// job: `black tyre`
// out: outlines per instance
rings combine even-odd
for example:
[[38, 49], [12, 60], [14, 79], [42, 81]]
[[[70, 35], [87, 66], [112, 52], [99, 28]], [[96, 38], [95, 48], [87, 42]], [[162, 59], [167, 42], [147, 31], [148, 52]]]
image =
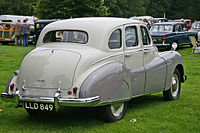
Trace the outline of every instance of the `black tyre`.
[[127, 106], [127, 102], [123, 102], [121, 103], [117, 103], [105, 106], [104, 110], [105, 112], [104, 111], [105, 115], [105, 120], [108, 122], [113, 122], [119, 120], [123, 118], [125, 114]]
[[166, 90], [167, 91], [163, 91], [163, 95], [165, 100], [175, 100], [179, 98], [181, 89], [181, 77], [180, 73], [178, 69], [175, 69], [175, 70], [172, 77], [171, 85], [170, 89]]

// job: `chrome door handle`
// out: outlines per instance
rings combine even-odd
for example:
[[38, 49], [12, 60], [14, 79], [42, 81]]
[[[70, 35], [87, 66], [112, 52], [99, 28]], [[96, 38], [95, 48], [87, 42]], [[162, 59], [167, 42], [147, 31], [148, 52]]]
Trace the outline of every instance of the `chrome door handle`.
[[125, 57], [131, 57], [132, 55], [132, 53], [127, 53], [126, 52]]
[[144, 55], [147, 55], [148, 53], [148, 51], [144, 51]]

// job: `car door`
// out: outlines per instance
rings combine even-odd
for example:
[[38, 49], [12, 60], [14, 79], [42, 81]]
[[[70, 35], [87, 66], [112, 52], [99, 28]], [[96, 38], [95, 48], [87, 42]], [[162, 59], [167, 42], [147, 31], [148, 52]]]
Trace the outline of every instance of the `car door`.
[[141, 26], [141, 31], [143, 46], [144, 52], [144, 67], [146, 72], [145, 74], [146, 78], [145, 87], [145, 93], [149, 93], [158, 91], [164, 89], [166, 80], [166, 63], [164, 59], [159, 56], [157, 49], [153, 44], [150, 38], [147, 28], [143, 26]]
[[125, 36], [124, 42], [125, 46], [124, 45], [125, 63], [126, 67], [128, 70], [130, 74], [130, 80], [129, 85], [131, 89], [132, 93], [132, 97], [133, 96], [139, 95], [144, 93], [145, 81], [145, 70], [143, 64], [143, 48], [141, 47], [142, 45], [139, 40], [139, 31], [137, 26], [135, 25], [126, 25], [128, 26], [124, 26]]

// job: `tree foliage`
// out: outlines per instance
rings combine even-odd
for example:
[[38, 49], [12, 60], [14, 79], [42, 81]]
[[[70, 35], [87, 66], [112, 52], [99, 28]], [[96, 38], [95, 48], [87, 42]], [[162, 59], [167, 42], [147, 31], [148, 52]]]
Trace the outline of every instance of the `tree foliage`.
[[55, 1], [49, 0], [39, 0], [36, 6], [35, 10], [35, 14], [37, 14], [39, 18], [47, 19], [52, 18], [70, 18], [70, 16], [75, 17], [82, 17], [101, 16], [108, 16], [107, 10], [109, 9], [105, 6], [104, 5], [104, 1], [102, 0], [75, 0], [77, 1], [71, 0], [53, 0]]
[[30, 15], [30, 16], [34, 15], [42, 19], [57, 19], [70, 18], [70, 16], [75, 17], [83, 17], [102, 16], [106, 16], [119, 17], [128, 18], [134, 16], [146, 15], [156, 17], [161, 17], [165, 14], [168, 19], [189, 18], [195, 20], [200, 19], [200, 0], [143, 0], [0, 0], [0, 15], [6, 14], [15, 15]]
[[24, 15], [33, 16], [34, 9], [33, 7], [36, 1], [37, 0], [0, 0], [0, 14], [3, 15]]

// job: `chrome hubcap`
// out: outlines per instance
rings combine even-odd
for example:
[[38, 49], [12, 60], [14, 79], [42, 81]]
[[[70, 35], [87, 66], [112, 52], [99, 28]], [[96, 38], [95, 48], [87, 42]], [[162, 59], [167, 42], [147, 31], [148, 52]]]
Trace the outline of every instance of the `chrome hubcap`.
[[171, 88], [172, 96], [175, 97], [177, 96], [179, 89], [179, 80], [177, 75], [175, 74], [173, 74]]
[[122, 112], [124, 107], [124, 103], [114, 103], [116, 104], [112, 104], [111, 107], [112, 114], [115, 116], [119, 116]]

